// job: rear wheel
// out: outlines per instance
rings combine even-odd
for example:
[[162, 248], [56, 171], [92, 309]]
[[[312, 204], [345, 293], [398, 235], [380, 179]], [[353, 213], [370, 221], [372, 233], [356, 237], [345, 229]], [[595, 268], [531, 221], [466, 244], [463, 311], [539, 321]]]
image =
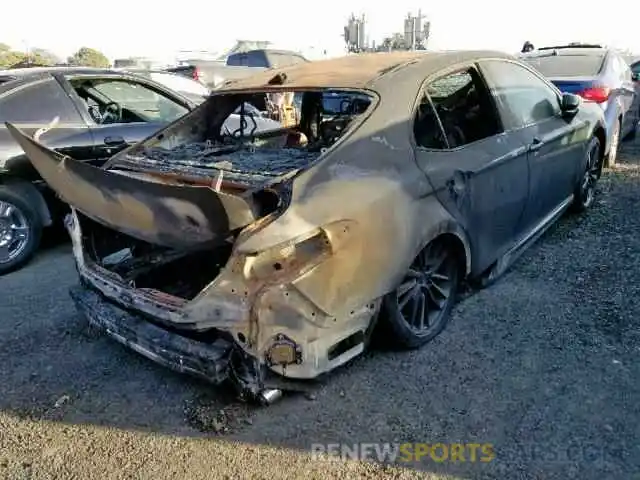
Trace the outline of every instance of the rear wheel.
[[443, 242], [435, 241], [426, 246], [415, 259], [401, 283], [396, 290], [385, 297], [382, 323], [390, 341], [395, 346], [406, 348], [417, 348], [431, 340], [443, 330], [447, 323], [458, 292], [460, 269], [459, 259], [456, 252], [446, 246]]
[[573, 210], [579, 212], [585, 211], [592, 206], [595, 201], [595, 194], [596, 186], [600, 173], [600, 167], [599, 163], [600, 155], [600, 142], [597, 137], [593, 137], [590, 141], [586, 149], [583, 173], [574, 193]]
[[11, 191], [5, 190], [0, 187], [0, 275], [18, 269], [29, 261], [39, 246], [42, 230], [42, 224], [36, 211], [22, 198]]

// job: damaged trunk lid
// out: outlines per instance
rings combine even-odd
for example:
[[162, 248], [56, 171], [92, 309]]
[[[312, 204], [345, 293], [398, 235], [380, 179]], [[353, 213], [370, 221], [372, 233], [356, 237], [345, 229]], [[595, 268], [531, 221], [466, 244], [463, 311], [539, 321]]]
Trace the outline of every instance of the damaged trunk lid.
[[6, 122], [7, 128], [45, 181], [64, 201], [88, 217], [108, 227], [118, 230], [139, 240], [171, 248], [192, 249], [218, 242], [228, 236], [230, 232], [245, 227], [264, 215], [263, 209], [248, 195], [226, 193], [208, 186], [172, 184], [131, 172], [119, 172], [95, 167], [60, 154], [46, 147], [11, 124]]

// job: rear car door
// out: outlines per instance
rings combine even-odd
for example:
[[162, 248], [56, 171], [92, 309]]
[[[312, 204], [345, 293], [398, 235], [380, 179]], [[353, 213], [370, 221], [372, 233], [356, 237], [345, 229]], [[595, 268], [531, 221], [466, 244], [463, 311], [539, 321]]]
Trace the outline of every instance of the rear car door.
[[109, 76], [104, 77], [94, 76], [77, 76], [68, 79], [71, 88], [87, 119], [95, 140], [94, 163], [101, 164], [110, 157], [132, 144], [143, 140], [162, 128], [167, 124], [176, 120], [190, 111], [190, 105], [177, 95], [173, 96], [142, 81], [137, 81], [127, 77]]
[[632, 109], [635, 103], [636, 91], [632, 76], [632, 71], [622, 57], [613, 53], [613, 61], [616, 66], [615, 70], [617, 77], [618, 89], [617, 93], [621, 107], [621, 112], [623, 115], [623, 122], [621, 126], [623, 136], [635, 128], [636, 118], [635, 112]]
[[90, 159], [93, 153], [93, 139], [90, 129], [61, 85], [51, 75], [31, 81], [22, 83], [0, 95], [0, 169], [22, 179], [42, 183], [38, 174], [24, 154], [21, 148], [13, 139], [7, 130], [4, 122], [10, 122], [30, 136], [40, 129], [47, 126], [57, 117], [57, 122], [54, 127], [40, 135], [40, 141], [51, 148], [80, 160]]
[[527, 200], [528, 184], [528, 172], [526, 150], [519, 137], [504, 133], [497, 111], [485, 83], [475, 67], [470, 65], [427, 80], [419, 102], [414, 123], [415, 151], [417, 161], [432, 183], [439, 200], [467, 231], [471, 241], [474, 273], [480, 273], [510, 248], [519, 234], [518, 225]]
[[533, 70], [518, 63], [503, 59], [493, 59], [480, 61], [480, 68], [486, 78], [493, 96], [496, 101], [506, 128], [513, 136], [517, 136], [527, 147], [527, 156], [529, 167], [529, 198], [522, 220], [522, 230], [527, 231], [532, 230], [557, 208], [570, 199], [576, 186], [585, 147], [587, 123], [577, 118], [569, 119], [562, 116], [560, 108], [561, 94], [556, 88]]

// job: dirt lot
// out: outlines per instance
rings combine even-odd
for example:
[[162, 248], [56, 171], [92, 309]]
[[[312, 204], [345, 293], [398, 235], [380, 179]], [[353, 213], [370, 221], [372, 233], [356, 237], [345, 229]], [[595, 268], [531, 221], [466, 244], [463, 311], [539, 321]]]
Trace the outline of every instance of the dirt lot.
[[[466, 299], [457, 308], [448, 330], [422, 350], [406, 353], [374, 351], [334, 375], [309, 398], [294, 395], [266, 409], [250, 409], [202, 384], [160, 368], [102, 337], [92, 335], [75, 312], [66, 290], [77, 279], [66, 242], [46, 249], [28, 268], [0, 279], [0, 478], [23, 479], [72, 478], [295, 478], [494, 478], [623, 479], [640, 478], [640, 331], [638, 327], [640, 275], [640, 142], [625, 145], [620, 167], [602, 178], [597, 206], [586, 216], [564, 218], [497, 284]], [[497, 454], [493, 462], [436, 462], [431, 459], [394, 466], [371, 462], [326, 462], [309, 458], [311, 444], [323, 442], [395, 442], [492, 443]]]

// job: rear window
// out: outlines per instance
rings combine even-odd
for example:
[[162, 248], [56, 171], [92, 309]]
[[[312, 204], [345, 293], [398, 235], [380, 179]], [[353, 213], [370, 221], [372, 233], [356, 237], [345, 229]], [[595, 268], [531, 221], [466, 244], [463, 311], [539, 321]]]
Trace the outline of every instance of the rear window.
[[570, 77], [593, 76], [597, 75], [601, 70], [604, 58], [604, 55], [565, 55], [541, 56], [525, 58], [524, 61], [538, 70], [544, 75], [551, 78], [564, 77]]
[[252, 52], [246, 52], [234, 54], [230, 55], [227, 59], [226, 65], [230, 66], [236, 66], [259, 67], [267, 67], [267, 61], [264, 52], [260, 51], [254, 51]]
[[269, 58], [270, 66], [274, 68], [284, 67], [287, 66], [306, 62], [306, 59], [298, 55], [285, 53], [273, 52], [269, 52]]

